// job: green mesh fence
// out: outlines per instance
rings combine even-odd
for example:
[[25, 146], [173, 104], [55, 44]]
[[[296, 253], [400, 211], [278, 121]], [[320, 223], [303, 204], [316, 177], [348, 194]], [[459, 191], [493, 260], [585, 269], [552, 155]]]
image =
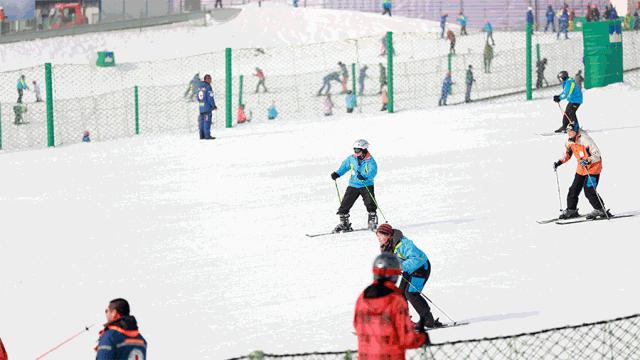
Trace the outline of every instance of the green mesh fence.
[[[385, 34], [348, 40], [278, 48], [233, 49], [232, 125], [236, 127], [241, 76], [244, 111], [251, 123], [268, 121], [268, 108], [275, 104], [279, 114], [275, 121], [296, 121], [336, 115], [355, 116], [362, 113], [375, 114], [382, 110], [383, 87], [387, 82], [387, 50], [394, 53], [394, 111], [401, 111], [434, 107], [442, 103], [444, 78], [450, 70], [452, 84], [446, 95], [448, 105], [525, 92], [525, 34], [521, 32], [494, 32], [492, 40], [483, 32], [469, 30], [469, 35], [462, 36], [455, 30], [455, 55], [451, 48], [451, 41], [440, 38], [440, 33], [393, 33], [393, 49], [387, 49], [384, 40]], [[138, 87], [139, 130], [141, 135], [181, 132], [197, 133], [197, 105], [189, 82], [196, 75], [211, 74], [218, 111], [214, 112], [213, 132], [225, 126], [225, 55], [223, 50], [189, 57], [134, 63], [121, 63], [105, 68], [87, 64], [53, 64], [53, 80], [55, 145], [79, 143], [85, 130], [90, 132], [92, 141], [110, 140], [134, 135], [136, 127], [134, 87]], [[46, 100], [44, 65], [10, 72], [0, 72], [0, 112], [2, 149], [8, 151], [46, 147], [46, 102], [37, 102], [33, 81], [38, 85], [41, 99]], [[533, 37], [533, 83], [541, 89], [559, 86], [555, 75], [561, 70], [567, 70], [571, 76], [583, 69], [583, 41], [581, 32], [570, 32], [568, 40], [551, 33], [534, 32]], [[623, 35], [623, 64], [626, 71], [640, 68], [640, 31], [625, 31]], [[28, 88], [23, 92], [22, 105], [17, 104], [18, 93], [15, 85], [23, 74]], [[354, 92], [356, 106], [352, 114], [347, 114], [347, 96], [345, 90]], [[538, 71], [543, 58], [547, 60], [543, 71]], [[262, 83], [256, 67], [265, 75]], [[468, 70], [472, 70], [472, 77], [467, 76]]]
[[[640, 314], [574, 326], [562, 327], [515, 335], [441, 343], [415, 350], [407, 351], [406, 358], [410, 360], [427, 359], [478, 359], [482, 360], [543, 359], [637, 359], [640, 355]], [[308, 360], [316, 359], [329, 360], [345, 360], [357, 358], [357, 350], [336, 352], [321, 352], [294, 354], [267, 354], [257, 351], [249, 355], [229, 360], [293, 359]]]

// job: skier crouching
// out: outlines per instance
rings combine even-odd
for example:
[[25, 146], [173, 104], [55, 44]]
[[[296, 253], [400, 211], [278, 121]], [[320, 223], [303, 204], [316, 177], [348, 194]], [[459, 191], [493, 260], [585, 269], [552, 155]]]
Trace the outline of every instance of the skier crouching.
[[602, 160], [600, 152], [597, 146], [591, 137], [580, 129], [576, 123], [571, 123], [566, 127], [568, 139], [565, 146], [565, 153], [563, 157], [554, 163], [554, 170], [569, 160], [572, 155], [577, 159], [578, 164], [574, 180], [568, 192], [567, 199], [567, 208], [558, 218], [565, 219], [579, 217], [577, 206], [578, 202], [578, 197], [583, 188], [585, 195], [594, 209], [592, 212], [587, 215], [587, 219], [593, 219], [607, 217], [612, 217], [608, 210], [604, 209], [604, 202], [597, 192], [596, 188], [599, 183], [600, 175], [602, 168]]
[[421, 250], [409, 239], [405, 237], [401, 231], [397, 229], [393, 229], [391, 225], [385, 223], [380, 225], [377, 229], [376, 233], [380, 246], [381, 253], [392, 253], [396, 255], [401, 262], [402, 274], [401, 282], [399, 287], [405, 297], [419, 314], [419, 321], [416, 325], [416, 331], [421, 332], [425, 332], [425, 328], [435, 328], [444, 326], [438, 319], [434, 319], [427, 302], [421, 293], [429, 278], [431, 270], [431, 265], [426, 254]]
[[337, 213], [340, 218], [340, 222], [336, 227], [333, 232], [348, 232], [353, 230], [349, 221], [349, 212], [352, 207], [359, 196], [362, 196], [364, 204], [368, 212], [368, 229], [375, 230], [377, 226], [377, 208], [374, 196], [374, 184], [373, 180], [377, 173], [377, 163], [368, 151], [369, 143], [363, 139], [358, 139], [353, 146], [354, 154], [346, 158], [342, 163], [339, 169], [331, 174], [331, 178], [335, 180], [349, 171], [351, 175], [349, 185], [346, 190]]

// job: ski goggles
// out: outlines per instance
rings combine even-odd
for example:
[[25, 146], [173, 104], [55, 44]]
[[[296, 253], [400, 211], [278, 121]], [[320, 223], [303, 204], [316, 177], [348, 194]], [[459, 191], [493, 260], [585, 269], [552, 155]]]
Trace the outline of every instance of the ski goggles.
[[358, 154], [363, 152], [363, 149], [359, 148], [354, 148], [353, 151], [354, 149], [354, 153]]

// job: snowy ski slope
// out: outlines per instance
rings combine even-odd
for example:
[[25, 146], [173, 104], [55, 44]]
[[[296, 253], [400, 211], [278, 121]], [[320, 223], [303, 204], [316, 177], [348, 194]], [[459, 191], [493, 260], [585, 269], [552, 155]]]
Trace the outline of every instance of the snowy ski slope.
[[[200, 143], [193, 135], [166, 134], [0, 155], [0, 334], [12, 359], [33, 358], [90, 324], [96, 326], [46, 359], [91, 359], [105, 304], [114, 297], [127, 297], [149, 343], [149, 356], [160, 359], [224, 359], [258, 349], [273, 353], [355, 349], [351, 323], [356, 296], [371, 281], [370, 265], [378, 250], [374, 234], [358, 233], [309, 239], [303, 234], [329, 230], [336, 224], [337, 195], [329, 175], [349, 153], [356, 138], [367, 138], [380, 168], [375, 190], [385, 217], [428, 253], [434, 268], [426, 290], [429, 297], [457, 320], [470, 320], [472, 325], [433, 333], [434, 342], [508, 334], [638, 313], [637, 217], [576, 225], [538, 225], [536, 221], [557, 215], [559, 205], [552, 164], [563, 152], [563, 137], [535, 135], [558, 128], [560, 115], [550, 98], [526, 103], [511, 99], [446, 108], [393, 114], [341, 116], [314, 121], [257, 123], [216, 132], [220, 140]], [[200, 53], [225, 47], [231, 33], [252, 35], [233, 38], [239, 46], [275, 46], [376, 35], [385, 31], [434, 31], [433, 23], [367, 14], [318, 10], [247, 7], [235, 21], [205, 28], [178, 27], [137, 32], [107, 33], [96, 37], [59, 39], [64, 47], [45, 41], [3, 45], [0, 60], [4, 69], [45, 62], [89, 63], [89, 55], [104, 48], [115, 50], [119, 61], [153, 60]], [[632, 107], [640, 94], [639, 89], [621, 84], [588, 91], [578, 115], [604, 154], [601, 194], [612, 212], [640, 212], [633, 145], [640, 132], [640, 123]], [[575, 169], [574, 160], [559, 169], [563, 203]], [[287, 19], [298, 19], [289, 28], [258, 11], [286, 11]], [[360, 201], [351, 212], [355, 225], [364, 225], [367, 215]], [[579, 205], [582, 212], [591, 210], [583, 195]], [[202, 49], [197, 45], [210, 38], [212, 48]], [[347, 179], [339, 180], [343, 192]]]
[[[52, 359], [90, 358], [106, 301], [117, 296], [129, 299], [149, 344], [149, 357], [164, 359], [218, 359], [247, 354], [255, 348], [274, 353], [353, 349], [356, 345], [351, 326], [353, 306], [359, 293], [370, 281], [370, 264], [378, 250], [374, 235], [366, 232], [309, 239], [303, 234], [330, 229], [336, 222], [337, 195], [329, 175], [350, 152], [354, 139], [368, 138], [380, 169], [375, 188], [385, 217], [428, 253], [434, 268], [426, 293], [457, 320], [471, 320], [471, 325], [434, 333], [434, 342], [507, 334], [603, 319], [637, 312], [638, 284], [637, 235], [640, 217], [567, 226], [539, 225], [535, 221], [557, 215], [558, 202], [552, 162], [562, 154], [563, 137], [534, 135], [558, 127], [558, 110], [549, 99], [525, 103], [478, 104], [426, 111], [347, 118], [336, 117], [317, 122], [252, 124], [218, 132], [219, 140], [203, 143], [191, 135], [145, 136], [110, 142], [73, 145], [47, 150], [4, 154], [0, 159], [3, 174], [0, 188], [2, 235], [0, 239], [0, 268], [1, 280], [0, 333], [13, 359], [32, 358], [93, 322], [99, 325], [47, 358]], [[629, 152], [640, 131], [639, 120], [620, 111], [613, 117], [610, 108], [623, 108], [639, 97], [640, 91], [623, 84], [587, 91], [579, 116], [603, 152], [604, 168], [600, 190], [612, 212], [640, 211], [634, 157]], [[576, 168], [573, 161], [559, 169], [563, 199]], [[359, 201], [351, 213], [356, 225], [364, 224], [367, 215]], [[591, 210], [583, 196], [579, 205], [582, 212]]]

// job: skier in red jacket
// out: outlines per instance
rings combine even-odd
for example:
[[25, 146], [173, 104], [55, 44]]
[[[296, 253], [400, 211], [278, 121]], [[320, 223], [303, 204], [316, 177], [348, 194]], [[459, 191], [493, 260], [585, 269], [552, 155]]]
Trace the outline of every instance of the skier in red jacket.
[[430, 344], [428, 334], [415, 332], [415, 328], [409, 316], [408, 305], [400, 290], [394, 285], [402, 271], [397, 257], [390, 253], [383, 253], [376, 258], [373, 264], [374, 282], [366, 288], [357, 300], [354, 318], [354, 325], [358, 339], [358, 359], [372, 359], [405, 360], [405, 349], [417, 348]]

